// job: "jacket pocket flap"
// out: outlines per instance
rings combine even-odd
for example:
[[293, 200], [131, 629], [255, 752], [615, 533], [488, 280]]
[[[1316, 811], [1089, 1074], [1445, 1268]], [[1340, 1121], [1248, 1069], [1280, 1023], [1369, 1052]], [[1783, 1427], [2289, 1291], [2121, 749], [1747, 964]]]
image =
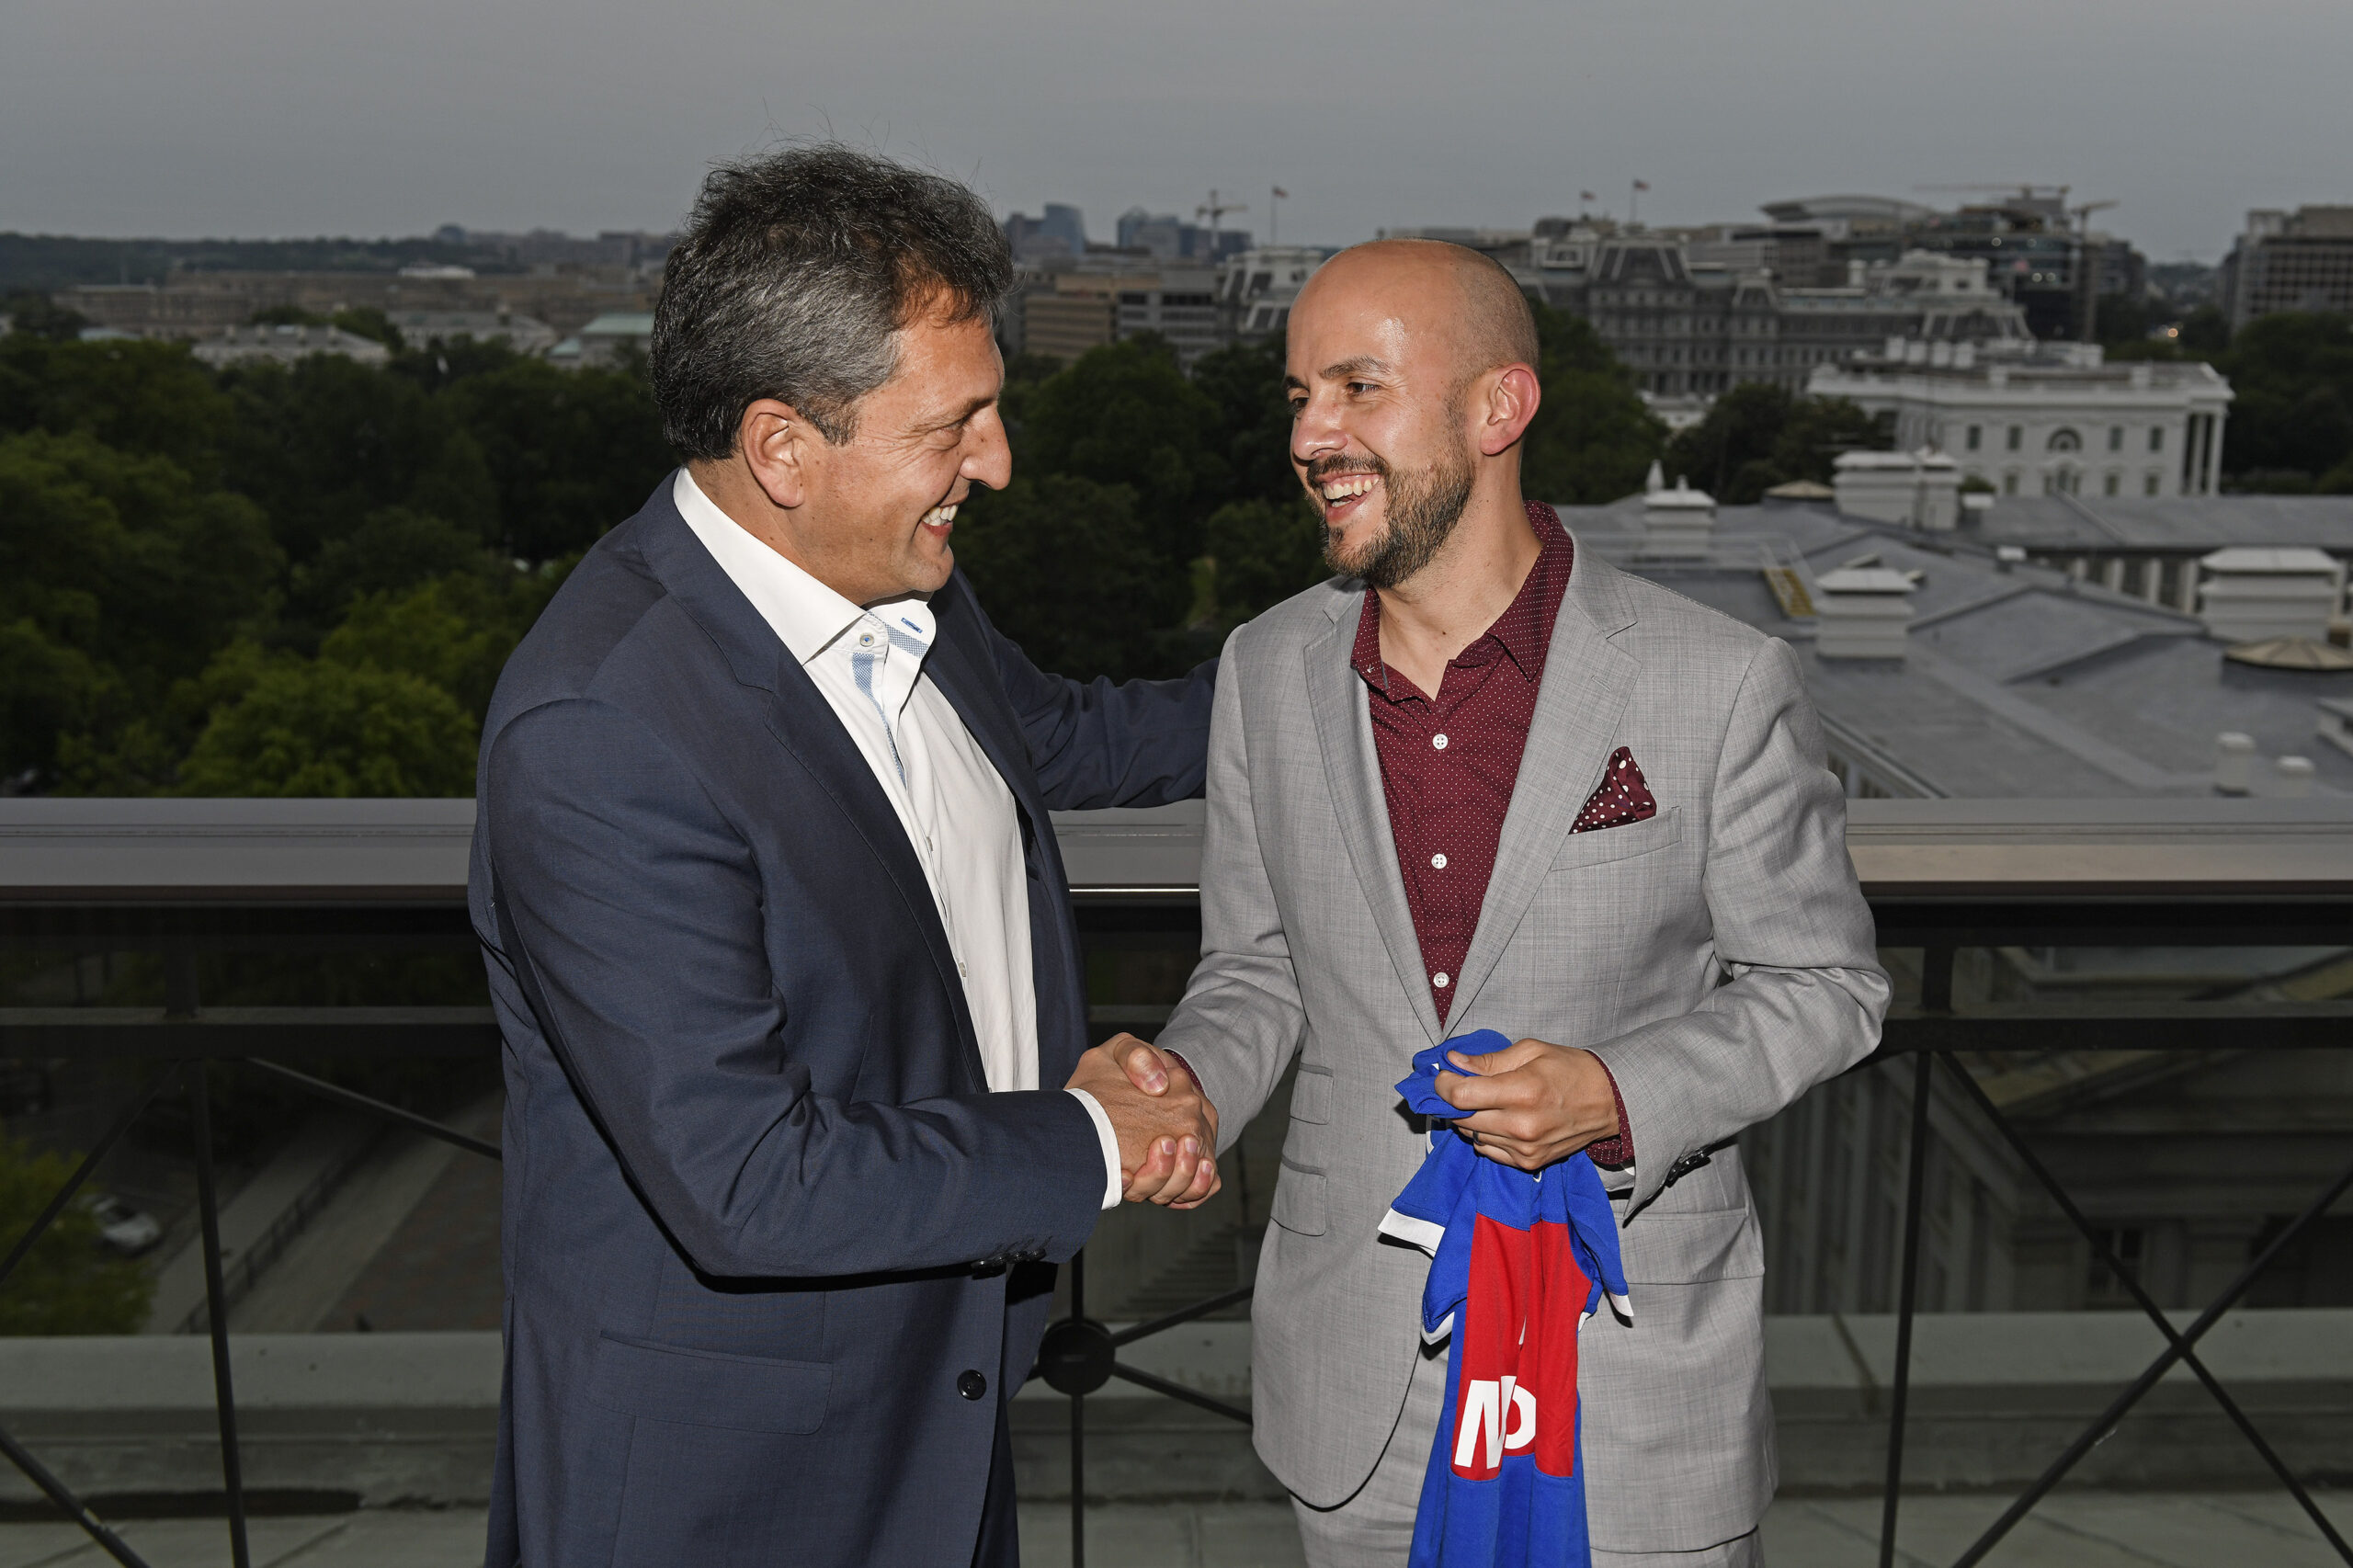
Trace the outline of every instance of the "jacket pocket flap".
[[827, 1365], [693, 1350], [605, 1335], [595, 1348], [589, 1396], [594, 1403], [638, 1417], [692, 1426], [769, 1433], [803, 1434], [816, 1431], [825, 1417], [832, 1369]]
[[[1747, 1209], [1660, 1213], [1654, 1207], [1636, 1215], [1620, 1232], [1621, 1256], [1630, 1286], [1641, 1283], [1678, 1284], [1760, 1276], [1764, 1273], [1761, 1236]], [[1635, 1312], [1641, 1313], [1640, 1298], [1635, 1292]]]
[[1323, 1235], [1328, 1225], [1326, 1178], [1324, 1173], [1301, 1166], [1286, 1157], [1281, 1163], [1282, 1166], [1270, 1211], [1270, 1219], [1282, 1228], [1302, 1235]]
[[1291, 1094], [1290, 1115], [1293, 1119], [1313, 1124], [1326, 1124], [1330, 1119], [1334, 1076], [1330, 1068], [1303, 1066], [1298, 1069]]
[[1553, 870], [1572, 870], [1643, 855], [1676, 843], [1681, 836], [1680, 807], [1669, 807], [1647, 820], [1564, 835], [1552, 865]]

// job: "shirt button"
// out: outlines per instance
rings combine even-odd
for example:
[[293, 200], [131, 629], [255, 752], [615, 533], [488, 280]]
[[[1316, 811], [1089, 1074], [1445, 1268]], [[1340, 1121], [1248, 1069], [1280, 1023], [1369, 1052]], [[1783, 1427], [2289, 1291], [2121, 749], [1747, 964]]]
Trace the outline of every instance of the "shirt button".
[[1444, 971], [1434, 974], [1432, 982], [1435, 988], [1445, 989], [1449, 983], [1449, 977]]
[[871, 633], [863, 633], [858, 638], [859, 645], [864, 646], [872, 646], [874, 639]]
[[1433, 735], [1431, 744], [1435, 749], [1442, 750], [1446, 748], [1449, 743], [1449, 736], [1443, 733]]
[[1433, 868], [1442, 869], [1448, 866], [1448, 858], [1443, 852], [1433, 855], [1430, 859], [1430, 863]]
[[968, 1401], [979, 1401], [987, 1392], [987, 1379], [978, 1369], [966, 1369], [959, 1375], [956, 1386], [961, 1396]]

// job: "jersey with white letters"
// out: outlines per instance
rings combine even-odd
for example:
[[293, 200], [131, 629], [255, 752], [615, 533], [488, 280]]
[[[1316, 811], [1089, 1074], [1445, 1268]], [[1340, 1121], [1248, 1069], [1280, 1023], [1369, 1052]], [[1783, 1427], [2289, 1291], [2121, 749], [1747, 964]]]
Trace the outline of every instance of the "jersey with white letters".
[[[1423, 1307], [1423, 1336], [1431, 1344], [1453, 1338], [1438, 1432], [1422, 1491], [1410, 1563], [1416, 1568], [1584, 1568], [1590, 1562], [1579, 1455], [1581, 1416], [1576, 1386], [1578, 1331], [1606, 1291], [1617, 1313], [1631, 1318], [1612, 1212], [1597, 1172], [1582, 1154], [1530, 1174], [1482, 1157], [1449, 1127], [1432, 1127], [1430, 1153], [1382, 1222], [1381, 1231], [1432, 1253]], [[1479, 1031], [1419, 1052], [1399, 1090], [1415, 1113], [1443, 1119], [1457, 1114], [1433, 1086], [1449, 1050], [1473, 1056], [1505, 1049], [1511, 1043], [1494, 1031]]]

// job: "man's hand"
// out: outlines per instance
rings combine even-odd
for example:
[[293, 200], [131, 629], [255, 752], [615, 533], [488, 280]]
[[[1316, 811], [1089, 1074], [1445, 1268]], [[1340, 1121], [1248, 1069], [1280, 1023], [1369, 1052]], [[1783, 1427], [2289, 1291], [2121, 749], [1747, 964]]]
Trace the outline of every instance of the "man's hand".
[[1484, 1156], [1523, 1169], [1535, 1171], [1619, 1132], [1616, 1099], [1608, 1073], [1590, 1051], [1524, 1038], [1506, 1049], [1478, 1057], [1449, 1051], [1448, 1060], [1480, 1076], [1440, 1072], [1434, 1082], [1438, 1095], [1467, 1114], [1454, 1123]]
[[1215, 1167], [1217, 1112], [1194, 1085], [1191, 1076], [1146, 1043], [1124, 1033], [1085, 1053], [1066, 1087], [1086, 1090], [1103, 1107], [1120, 1143], [1123, 1190], [1127, 1199], [1190, 1210], [1216, 1192], [1222, 1185]]

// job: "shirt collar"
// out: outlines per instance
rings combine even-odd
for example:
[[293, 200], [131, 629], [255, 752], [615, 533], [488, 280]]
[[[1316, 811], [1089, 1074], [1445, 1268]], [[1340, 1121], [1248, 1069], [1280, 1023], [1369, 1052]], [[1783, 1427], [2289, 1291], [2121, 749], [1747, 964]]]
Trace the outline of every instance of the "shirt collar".
[[922, 596], [909, 596], [864, 608], [853, 603], [751, 534], [717, 506], [681, 466], [673, 483], [673, 501], [690, 529], [800, 664], [808, 665], [862, 619], [872, 619], [891, 631], [894, 641], [911, 638], [927, 650], [935, 635], [935, 618]]

